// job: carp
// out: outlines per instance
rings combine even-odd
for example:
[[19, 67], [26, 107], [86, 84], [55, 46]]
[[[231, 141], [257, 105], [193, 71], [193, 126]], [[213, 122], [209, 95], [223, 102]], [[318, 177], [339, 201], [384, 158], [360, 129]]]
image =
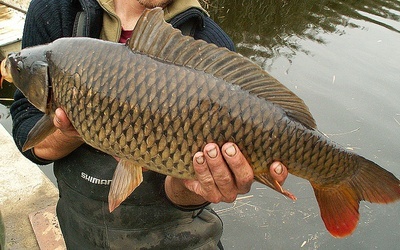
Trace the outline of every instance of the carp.
[[345, 237], [355, 231], [359, 218], [359, 203], [363, 200], [375, 203], [389, 203], [400, 199], [400, 181], [392, 174], [373, 162], [343, 148], [319, 132], [310, 111], [301, 99], [257, 65], [237, 53], [185, 36], [164, 21], [162, 9], [153, 9], [144, 12], [127, 43], [121, 44], [90, 38], [61, 38], [49, 44], [26, 48], [18, 53], [10, 54], [2, 64], [2, 78], [15, 84], [32, 104], [44, 113], [43, 118], [31, 130], [23, 149], [27, 151], [55, 131], [53, 120], [55, 108], [61, 107], [85, 142], [91, 146], [113, 156], [120, 158], [111, 183], [109, 198], [110, 213], [142, 182], [142, 167], [179, 178], [194, 178], [192, 158], [206, 143], [213, 142], [221, 145], [228, 141], [236, 143], [252, 166], [256, 180], [294, 199], [296, 198], [273, 180], [269, 174], [269, 166], [274, 161], [280, 161], [287, 166], [289, 173], [308, 180], [313, 187], [322, 218], [328, 231], [335, 237]]

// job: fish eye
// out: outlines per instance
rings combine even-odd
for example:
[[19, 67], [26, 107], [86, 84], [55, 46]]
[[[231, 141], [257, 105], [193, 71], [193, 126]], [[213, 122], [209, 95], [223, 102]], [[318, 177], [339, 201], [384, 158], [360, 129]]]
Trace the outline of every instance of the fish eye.
[[22, 61], [18, 61], [17, 64], [17, 71], [20, 72], [22, 70], [23, 66], [23, 62]]

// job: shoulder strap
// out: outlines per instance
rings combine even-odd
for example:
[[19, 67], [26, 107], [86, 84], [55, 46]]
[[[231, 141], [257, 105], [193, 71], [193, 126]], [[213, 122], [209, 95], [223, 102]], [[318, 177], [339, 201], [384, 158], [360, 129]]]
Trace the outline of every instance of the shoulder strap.
[[196, 29], [200, 28], [204, 26], [204, 14], [200, 9], [196, 8], [191, 8], [187, 10], [178, 14], [169, 20], [167, 21], [175, 28], [180, 29], [183, 35], [191, 36], [193, 37], [196, 31]]
[[103, 15], [102, 16], [103, 11], [102, 9], [96, 0], [80, 0], [81, 7], [81, 11], [77, 12], [75, 19], [73, 31], [72, 36], [79, 37], [86, 37], [99, 38], [101, 30], [102, 21]]
[[82, 11], [81, 11], [77, 13], [75, 18], [73, 30], [72, 35], [74, 37], [84, 37], [85, 32], [85, 16], [86, 16], [84, 12]]

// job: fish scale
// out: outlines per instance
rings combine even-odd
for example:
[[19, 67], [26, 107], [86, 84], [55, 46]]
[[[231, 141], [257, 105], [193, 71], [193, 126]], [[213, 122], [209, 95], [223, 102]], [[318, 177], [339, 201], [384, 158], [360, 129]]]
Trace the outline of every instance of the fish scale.
[[[102, 96], [96, 98], [104, 101], [100, 104], [87, 105], [93, 100], [92, 95], [82, 96], [76, 93], [89, 93], [88, 89], [100, 94], [104, 90], [109, 90], [108, 79], [102, 79], [104, 85], [96, 91], [98, 78], [93, 79], [93, 86], [87, 85], [73, 86], [78, 89], [65, 94], [55, 92], [59, 101], [58, 105], [63, 106], [73, 121], [78, 116], [77, 124], [85, 124], [85, 126], [76, 126], [78, 131], [83, 135], [85, 140], [90, 141], [93, 133], [81, 130], [83, 128], [95, 131], [99, 126], [91, 126], [86, 121], [96, 120], [96, 114], [103, 114], [102, 130], [100, 134], [105, 138], [99, 138], [100, 145], [92, 145], [123, 158], [138, 154], [147, 165], [152, 158], [159, 155], [149, 154], [152, 145], [158, 144], [161, 139], [161, 129], [153, 124], [150, 116], [165, 106], [179, 114], [182, 109], [188, 108], [188, 118], [182, 121], [176, 117], [161, 118], [165, 122], [169, 119], [169, 124], [163, 124], [167, 129], [167, 141], [181, 147], [169, 148], [169, 156], [161, 162], [171, 164], [170, 169], [178, 165], [177, 170], [180, 174], [183, 168], [187, 172], [184, 177], [193, 176], [193, 170], [188, 168], [191, 164], [192, 155], [201, 149], [207, 141], [203, 139], [203, 144], [190, 147], [187, 141], [193, 142], [200, 138], [220, 138], [220, 132], [224, 131], [220, 143], [232, 139], [239, 142], [244, 138], [256, 138], [251, 129], [246, 133], [236, 133], [232, 131], [242, 131], [242, 124], [244, 124], [239, 114], [248, 112], [251, 105], [255, 107], [242, 97], [243, 101], [232, 103], [230, 108], [227, 102], [230, 98], [228, 93], [233, 91], [219, 91], [214, 95], [209, 94], [216, 91], [218, 79], [211, 77], [200, 82], [201, 77], [195, 76], [196, 72], [186, 70], [189, 79], [198, 81], [194, 84], [189, 81], [185, 86], [181, 85], [178, 90], [165, 86], [165, 81], [159, 80], [152, 72], [149, 77], [141, 78], [142, 71], [138, 72], [132, 79], [143, 79], [143, 82], [135, 81], [135, 85], [129, 86], [135, 90], [129, 90], [120, 83], [113, 87], [113, 92], [105, 91]], [[127, 119], [137, 126], [131, 140], [127, 140], [128, 129], [117, 129], [117, 124], [121, 124]], [[167, 70], [171, 82], [176, 82], [176, 77], [185, 78], [182, 70], [173, 74], [174, 70], [171, 65]], [[132, 93], [130, 99], [126, 99], [119, 103], [120, 98], [112, 98], [119, 95], [122, 90]], [[258, 126], [263, 126], [260, 114], [271, 111], [261, 111], [248, 118], [258, 122]], [[161, 99], [154, 99], [156, 90], [167, 93], [164, 104]], [[133, 110], [123, 115], [117, 107], [125, 105], [126, 102]], [[121, 150], [122, 146], [118, 139], [123, 136], [123, 144], [130, 144], [129, 155]], [[219, 109], [209, 112], [216, 104], [226, 107], [224, 116]], [[84, 73], [92, 71], [73, 68], [70, 72], [83, 72], [81, 78], [87, 78]], [[238, 118], [233, 120], [220, 119], [230, 113]], [[163, 63], [159, 69], [150, 71], [163, 75]], [[143, 61], [134, 57], [130, 66], [135, 69], [135, 61]], [[95, 109], [88, 108], [88, 107], [105, 106], [100, 112]], [[223, 100], [227, 103], [219, 104], [215, 101], [211, 102], [209, 99]], [[71, 57], [78, 58], [81, 52], [75, 53], [69, 53]], [[255, 148], [260, 148], [262, 140], [256, 140]], [[121, 70], [111, 68], [110, 72], [121, 72]], [[52, 60], [57, 60], [56, 55], [53, 51]], [[224, 120], [221, 127], [216, 121]], [[84, 103], [85, 109], [78, 103]], [[255, 127], [251, 123], [246, 127]], [[262, 155], [263, 151], [259, 151], [258, 155]], [[187, 131], [180, 129], [186, 127]], [[114, 78], [110, 74], [108, 78]], [[149, 84], [149, 78], [153, 80]], [[177, 97], [170, 99], [169, 96]], [[170, 76], [176, 74], [175, 78]], [[272, 161], [268, 159], [267, 164]], [[166, 154], [161, 153], [165, 158]], [[97, 69], [101, 72], [105, 70]], [[211, 83], [206, 85], [206, 81]], [[136, 118], [137, 114], [142, 114]], [[211, 120], [215, 123], [207, 122]], [[214, 135], [213, 131], [218, 131]], [[240, 134], [240, 138], [235, 138]]]
[[294, 195], [285, 190], [269, 175], [269, 166], [274, 161], [281, 161], [290, 173], [309, 180], [320, 208], [321, 216], [329, 232], [336, 237], [345, 237], [355, 231], [359, 218], [359, 203], [363, 200], [375, 203], [388, 203], [400, 200], [400, 182], [394, 175], [372, 162], [334, 143], [318, 131], [314, 120], [307, 107], [301, 99], [254, 63], [234, 52], [184, 36], [164, 21], [162, 9], [146, 10], [136, 26], [128, 43], [124, 45], [88, 38], [61, 38], [49, 44], [25, 49], [19, 53], [10, 55], [1, 65], [2, 78], [14, 83], [35, 107], [45, 114], [29, 134], [23, 150], [30, 149], [56, 130], [53, 123], [54, 110], [59, 107], [63, 108], [71, 122], [86, 143], [106, 153], [120, 158], [111, 184], [109, 196], [109, 210], [113, 210], [142, 182], [142, 167], [179, 178], [196, 178], [192, 162], [194, 153], [202, 150], [206, 143], [214, 142], [221, 146], [227, 142], [235, 142], [252, 167], [255, 179], [293, 199]]

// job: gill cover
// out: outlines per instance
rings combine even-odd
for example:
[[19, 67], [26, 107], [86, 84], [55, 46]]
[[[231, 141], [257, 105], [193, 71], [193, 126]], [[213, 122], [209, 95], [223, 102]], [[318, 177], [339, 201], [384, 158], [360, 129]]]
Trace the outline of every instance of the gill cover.
[[42, 52], [38, 55], [29, 49], [23, 50], [19, 53], [13, 53], [8, 56], [7, 60], [8, 60], [12, 77], [13, 83], [37, 109], [47, 114], [49, 113], [48, 109], [49, 91], [50, 86], [48, 70], [48, 64], [42, 59], [46, 58]]

